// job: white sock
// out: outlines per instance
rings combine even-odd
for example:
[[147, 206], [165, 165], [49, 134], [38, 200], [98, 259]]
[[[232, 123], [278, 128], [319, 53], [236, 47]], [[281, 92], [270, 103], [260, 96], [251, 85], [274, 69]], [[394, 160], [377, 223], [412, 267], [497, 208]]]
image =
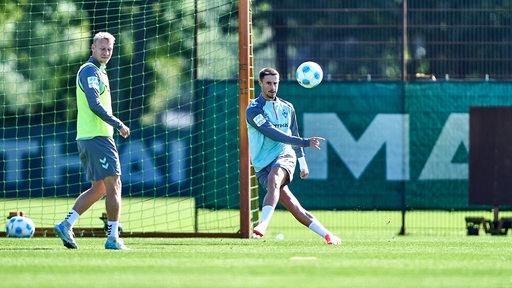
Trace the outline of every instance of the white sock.
[[68, 225], [69, 223], [69, 227], [73, 227], [76, 222], [79, 218], [80, 216], [75, 210], [71, 209], [71, 210], [65, 218], [63, 222], [67, 222]]
[[118, 229], [119, 225], [119, 221], [108, 221], [107, 226], [108, 237], [111, 238], [116, 238], [116, 240], [119, 236]]
[[260, 223], [265, 223], [263, 224], [268, 225], [273, 214], [275, 210], [275, 209], [273, 206], [267, 205], [263, 207], [262, 208], [262, 214], [261, 218]]
[[322, 237], [325, 238], [326, 235], [331, 233], [322, 225], [322, 224], [317, 221], [313, 221], [309, 226], [309, 230], [310, 229]]

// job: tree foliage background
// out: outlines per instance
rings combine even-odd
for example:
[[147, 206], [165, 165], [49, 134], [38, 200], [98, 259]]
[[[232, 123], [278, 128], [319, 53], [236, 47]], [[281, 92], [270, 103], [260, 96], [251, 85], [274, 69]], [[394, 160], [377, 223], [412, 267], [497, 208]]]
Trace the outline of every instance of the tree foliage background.
[[[112, 86], [115, 108], [121, 119], [135, 125], [158, 122], [156, 115], [173, 106], [191, 105], [194, 95], [193, 79], [237, 79], [238, 1], [220, 0], [96, 0], [2, 0], [0, 7], [0, 108], [3, 127], [22, 121], [39, 123], [74, 120], [75, 110], [75, 74], [78, 68], [90, 55], [90, 41], [96, 31], [107, 30], [117, 37], [114, 56], [108, 66]], [[322, 64], [327, 80], [402, 80], [405, 72], [407, 81], [421, 79], [426, 75], [431, 79], [450, 75], [451, 79], [474, 80], [489, 75], [490, 79], [510, 80], [512, 75], [512, 1], [407, 0], [407, 14], [403, 12], [404, 0], [345, 0], [341, 1], [265, 0], [252, 0], [252, 11], [255, 70], [267, 66], [275, 66], [285, 78], [293, 79], [294, 70], [302, 61], [312, 60]], [[404, 30], [404, 15], [408, 15], [406, 31], [407, 47], [403, 50]]]
[[[403, 72], [407, 74], [406, 80], [414, 80], [425, 75], [441, 77], [448, 74], [453, 79], [484, 79], [485, 75], [502, 80], [511, 79], [512, 56], [510, 47], [512, 39], [512, 1], [411, 0], [391, 0], [296, 1], [290, 0], [275, 1], [265, 0], [253, 0], [255, 26], [270, 30], [272, 34], [267, 41], [257, 43], [254, 50], [263, 51], [270, 47], [270, 52], [261, 56], [280, 70], [285, 77], [293, 75], [294, 69], [304, 60], [316, 60], [333, 79], [344, 80], [361, 80], [370, 76], [374, 79], [393, 80], [400, 80]], [[407, 41], [407, 48], [403, 49], [404, 37]], [[403, 57], [407, 66], [403, 67]]]
[[112, 88], [112, 95], [120, 118], [132, 125], [138, 125], [143, 112], [153, 112], [151, 98], [158, 94], [167, 101], [170, 94], [160, 95], [162, 91], [168, 91], [178, 84], [166, 81], [166, 73], [182, 76], [174, 82], [185, 81], [191, 76], [179, 72], [190, 70], [190, 60], [192, 53], [192, 32], [194, 28], [194, 5], [181, 0], [161, 1], [74, 1], [68, 0], [22, 1], [6, 0], [0, 7], [0, 12], [4, 15], [0, 20], [2, 32], [0, 38], [0, 98], [4, 104], [0, 107], [4, 122], [23, 121], [45, 122], [64, 120], [72, 120], [75, 113], [75, 79], [78, 68], [90, 55], [90, 46], [93, 35], [100, 31], [108, 31], [116, 37], [114, 55], [107, 66]]

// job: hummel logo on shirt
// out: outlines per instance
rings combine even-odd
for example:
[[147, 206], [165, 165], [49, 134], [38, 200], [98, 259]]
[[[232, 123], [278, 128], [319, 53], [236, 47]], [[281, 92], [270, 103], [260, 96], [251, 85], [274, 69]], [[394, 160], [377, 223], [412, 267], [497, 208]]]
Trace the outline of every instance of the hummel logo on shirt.
[[99, 160], [100, 162], [101, 164], [102, 162], [102, 166], [104, 169], [108, 169], [109, 165], [106, 161], [107, 161], [105, 156], [104, 158]]

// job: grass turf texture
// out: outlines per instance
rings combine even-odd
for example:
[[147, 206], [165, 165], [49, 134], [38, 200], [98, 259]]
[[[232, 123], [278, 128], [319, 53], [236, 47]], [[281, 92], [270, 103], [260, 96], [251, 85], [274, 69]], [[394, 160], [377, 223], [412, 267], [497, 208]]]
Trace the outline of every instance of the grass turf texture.
[[[107, 251], [103, 249], [105, 238], [77, 238], [80, 250], [66, 250], [58, 238], [0, 239], [0, 269], [2, 277], [0, 287], [415, 287], [512, 287], [512, 240], [509, 236], [491, 236], [480, 231], [481, 236], [466, 236], [464, 216], [478, 216], [492, 218], [491, 211], [411, 211], [407, 213], [407, 236], [397, 236], [401, 224], [399, 211], [312, 211], [327, 227], [343, 238], [345, 244], [330, 247], [319, 237], [293, 219], [289, 212], [277, 210], [264, 239], [224, 239], [124, 238], [131, 251]], [[128, 198], [123, 202], [123, 225], [129, 231], [192, 231], [194, 211], [189, 201], [172, 199], [160, 200]], [[74, 199], [45, 199], [3, 201], [3, 213], [6, 217], [9, 211], [26, 210], [38, 227], [51, 227], [66, 214]], [[239, 220], [237, 211], [200, 212], [199, 222], [201, 227], [214, 227], [213, 231], [235, 232]], [[78, 227], [103, 227], [98, 218], [104, 210], [104, 203], [98, 203], [80, 219]], [[165, 216], [144, 215], [154, 211], [166, 211]], [[284, 240], [276, 240], [275, 236], [280, 233], [284, 234]], [[510, 216], [510, 212], [500, 212], [501, 216]]]
[[67, 250], [58, 238], [42, 238], [20, 239], [4, 238], [0, 247], [0, 270], [3, 276], [0, 286], [5, 287], [416, 287], [512, 287], [512, 246], [510, 237], [485, 235], [477, 236], [394, 236], [390, 238], [373, 235], [345, 237], [343, 245], [330, 246], [306, 229], [303, 237], [287, 237], [283, 240], [269, 239], [243, 239], [195, 238], [191, 239], [129, 238], [124, 239], [132, 251], [107, 251], [103, 249], [105, 238], [77, 238], [80, 250]]
[[[190, 198], [141, 198], [123, 197], [121, 221], [125, 232], [195, 232], [230, 233], [236, 233], [239, 229], [240, 222], [239, 211], [226, 209], [222, 210], [204, 209], [194, 210], [194, 200]], [[400, 231], [401, 225], [401, 211], [311, 211], [326, 227], [343, 237], [349, 233], [357, 235], [367, 234], [372, 235], [384, 235], [390, 237]], [[416, 210], [407, 212], [406, 219], [406, 230], [408, 234], [434, 236], [443, 235], [458, 235], [462, 236], [466, 234], [466, 226], [464, 218], [468, 216], [477, 217], [493, 218], [492, 211], [426, 211]], [[65, 217], [74, 203], [75, 198], [55, 198], [47, 197], [43, 198], [20, 199], [8, 198], [0, 202], [0, 217], [7, 217], [9, 212], [24, 211], [34, 222], [37, 228], [45, 227], [53, 230], [54, 225]], [[287, 211], [277, 210], [268, 231], [274, 238], [277, 233], [282, 233], [286, 236], [297, 236], [301, 238], [305, 230]], [[103, 223], [99, 218], [105, 210], [105, 203], [102, 199], [81, 216], [75, 227], [86, 227], [103, 228]], [[512, 217], [512, 211], [500, 211], [500, 217]], [[5, 232], [5, 225], [0, 225], [0, 232]]]

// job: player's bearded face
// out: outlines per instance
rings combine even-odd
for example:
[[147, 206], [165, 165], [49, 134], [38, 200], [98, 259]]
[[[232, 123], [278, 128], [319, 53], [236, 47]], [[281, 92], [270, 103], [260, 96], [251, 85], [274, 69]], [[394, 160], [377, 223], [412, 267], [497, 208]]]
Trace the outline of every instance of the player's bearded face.
[[263, 97], [267, 100], [268, 100], [272, 101], [276, 99], [279, 83], [279, 77], [276, 75], [267, 75], [259, 83], [261, 88]]

